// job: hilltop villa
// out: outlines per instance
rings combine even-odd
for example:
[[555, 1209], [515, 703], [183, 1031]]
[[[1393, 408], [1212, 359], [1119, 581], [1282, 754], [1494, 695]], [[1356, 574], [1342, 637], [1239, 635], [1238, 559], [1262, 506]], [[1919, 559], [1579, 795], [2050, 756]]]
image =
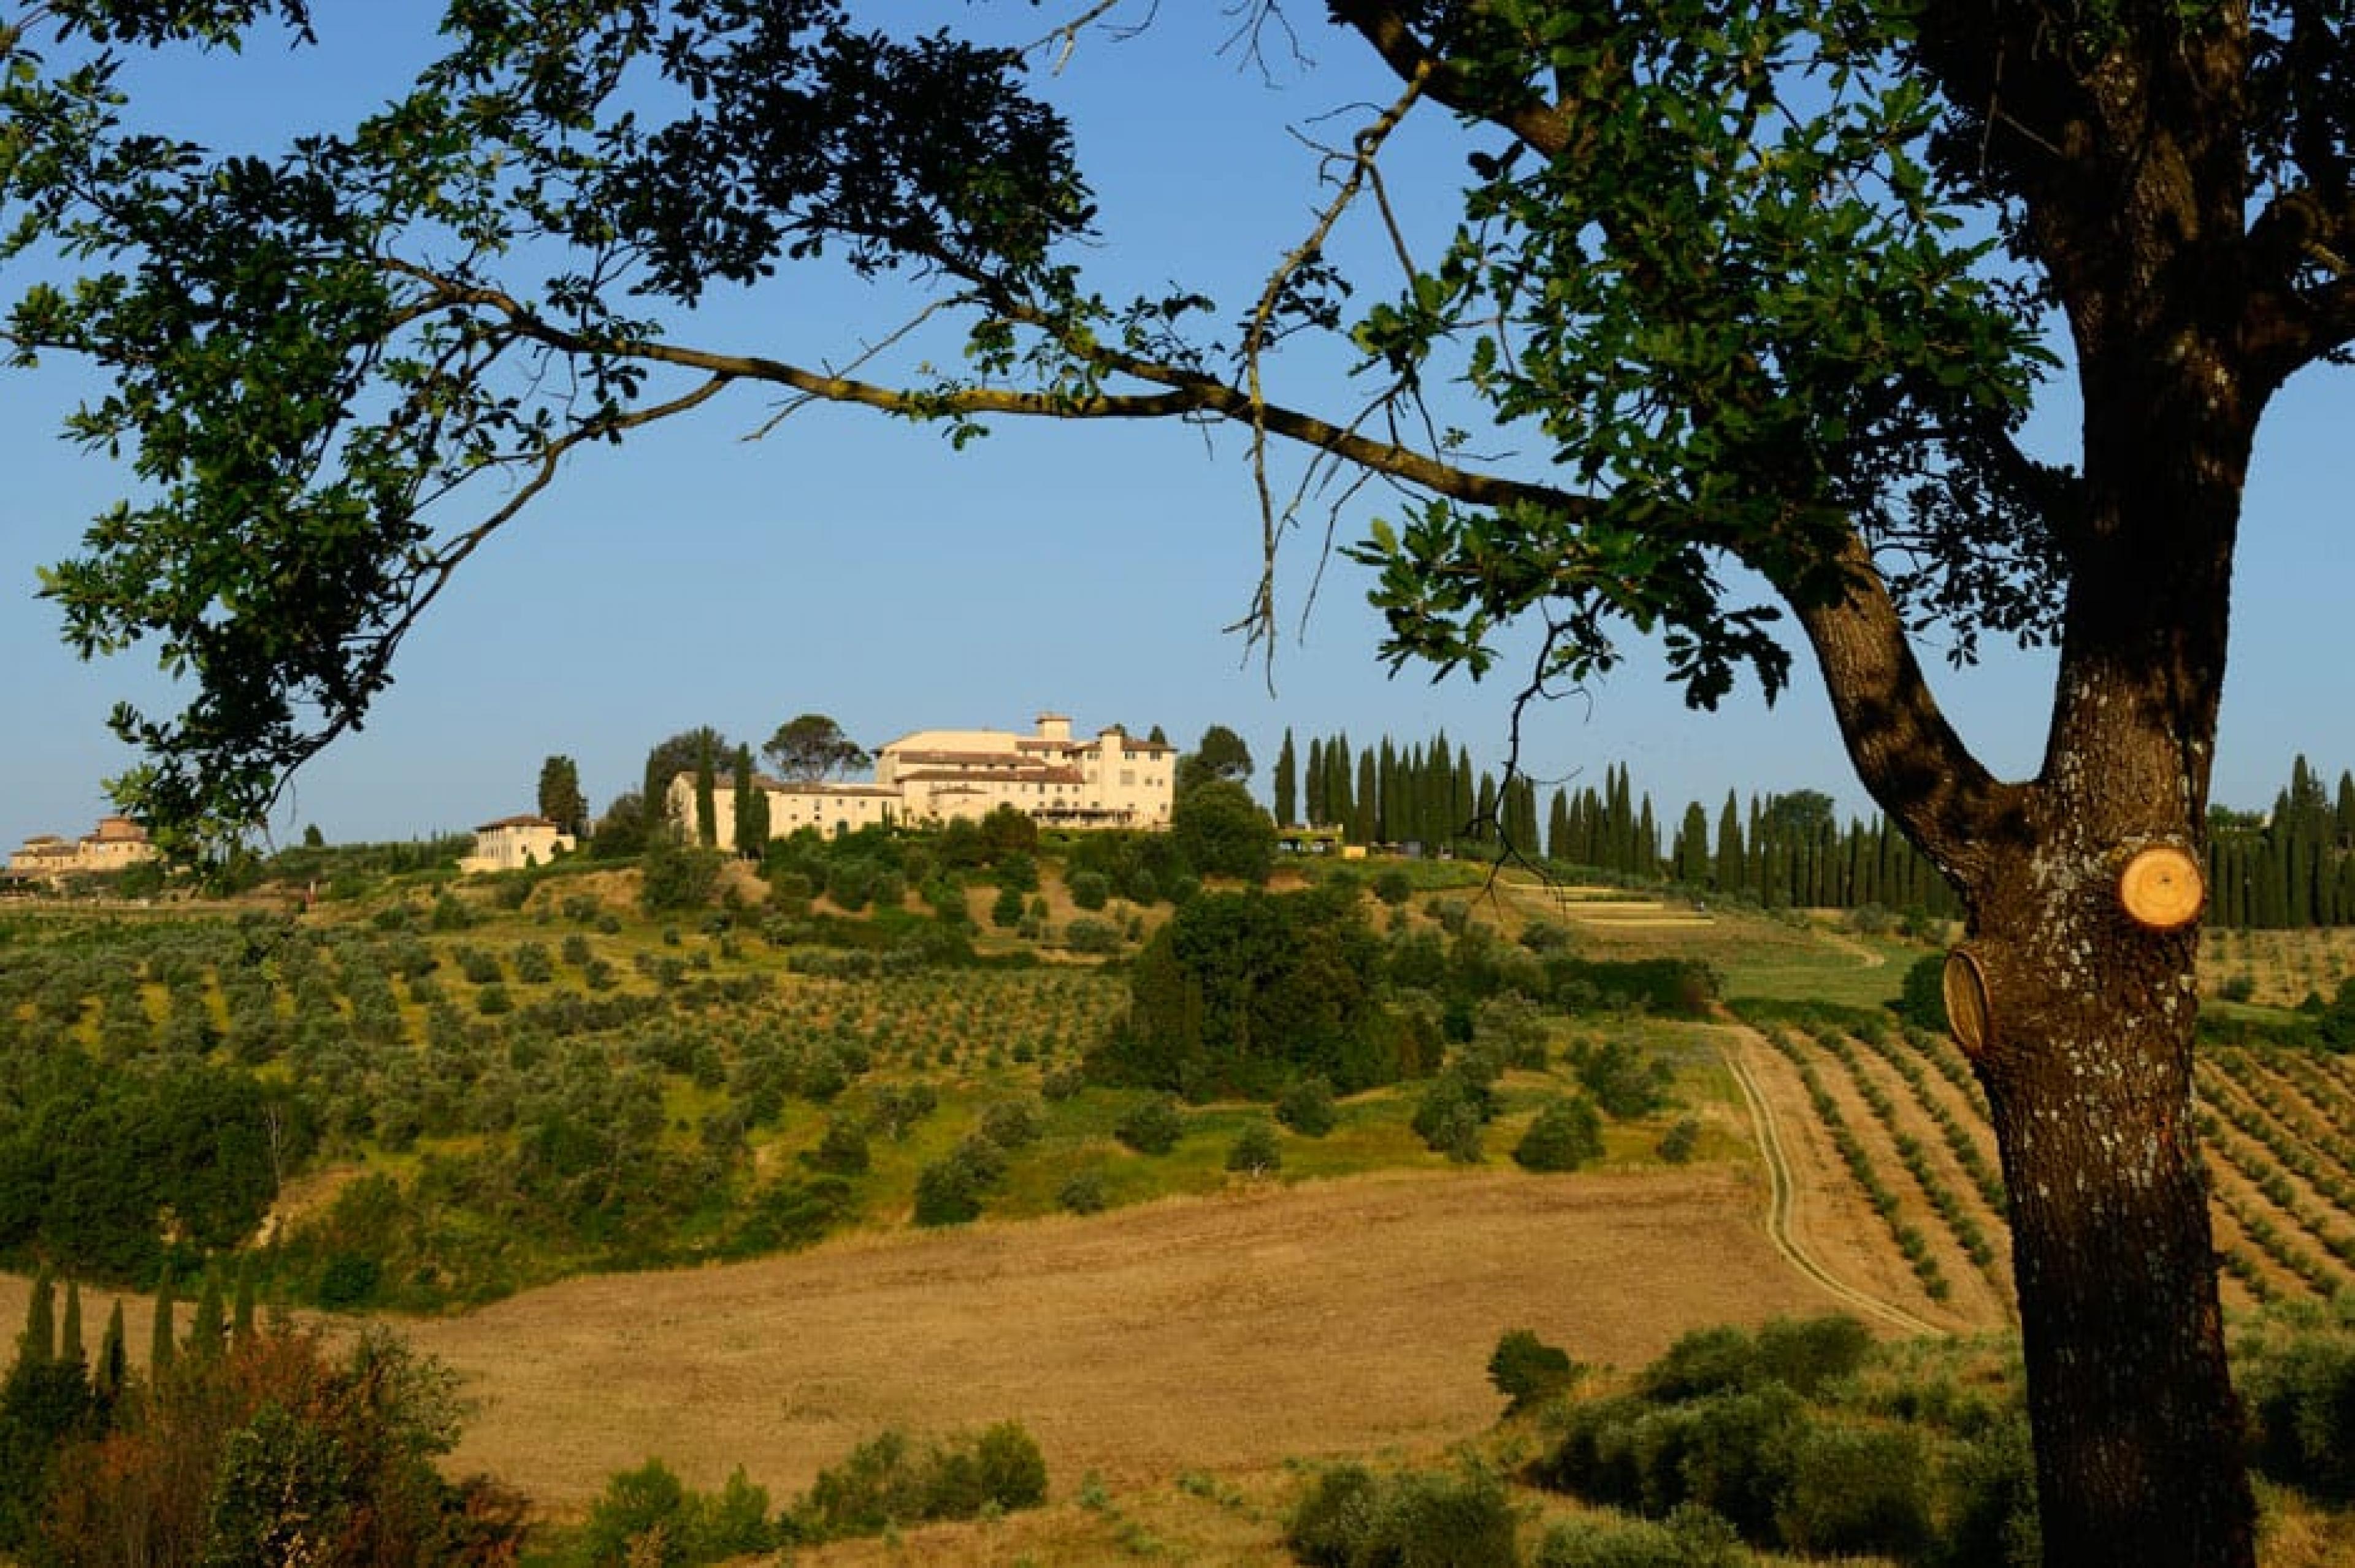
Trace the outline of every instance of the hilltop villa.
[[12, 880], [60, 885], [70, 877], [117, 872], [156, 858], [158, 852], [141, 826], [118, 815], [101, 818], [92, 833], [70, 841], [48, 834], [30, 837], [8, 861], [5, 875]]
[[562, 832], [555, 822], [538, 816], [527, 815], [505, 818], [474, 827], [475, 853], [459, 860], [459, 869], [463, 874], [518, 869], [547, 863], [559, 854], [570, 852], [575, 846], [574, 836]]
[[[808, 827], [830, 836], [891, 821], [919, 824], [980, 818], [999, 806], [1011, 806], [1048, 827], [1162, 829], [1168, 826], [1174, 796], [1176, 750], [1164, 742], [1135, 741], [1115, 725], [1086, 741], [1073, 739], [1068, 716], [1044, 713], [1031, 735], [988, 730], [925, 730], [904, 735], [878, 750], [872, 784], [791, 783], [756, 776], [754, 784], [768, 798], [771, 837], [779, 838]], [[670, 819], [690, 827], [695, 819], [693, 774], [676, 775], [664, 800]], [[718, 842], [733, 843], [734, 794], [724, 773], [713, 793]]]

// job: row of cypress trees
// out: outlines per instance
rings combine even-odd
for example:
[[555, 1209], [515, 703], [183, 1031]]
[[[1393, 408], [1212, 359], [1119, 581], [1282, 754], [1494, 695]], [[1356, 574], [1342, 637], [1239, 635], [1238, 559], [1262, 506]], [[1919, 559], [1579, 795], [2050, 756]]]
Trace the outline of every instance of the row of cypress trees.
[[1528, 776], [1474, 770], [1467, 749], [1437, 733], [1428, 741], [1401, 746], [1388, 737], [1363, 750], [1353, 750], [1346, 733], [1310, 739], [1304, 763], [1291, 731], [1285, 731], [1273, 774], [1273, 803], [1278, 821], [1338, 827], [1351, 844], [1417, 844], [1428, 851], [1493, 855], [1500, 850], [1642, 882], [1669, 881], [1700, 892], [1776, 907], [1881, 907], [1949, 914], [1953, 895], [1925, 859], [1884, 819], [1838, 825], [1830, 797], [1814, 790], [1752, 798], [1745, 806], [1730, 792], [1714, 821], [1698, 802], [1686, 807], [1671, 837], [1624, 764], [1609, 765], [1600, 784], [1553, 790], [1540, 834], [1538, 787]]
[[2211, 923], [2240, 928], [2299, 929], [2355, 923], [2355, 776], [2342, 771], [2333, 795], [2302, 755], [2294, 761], [2291, 778], [2265, 816], [2221, 809], [2211, 813], [2209, 855]]

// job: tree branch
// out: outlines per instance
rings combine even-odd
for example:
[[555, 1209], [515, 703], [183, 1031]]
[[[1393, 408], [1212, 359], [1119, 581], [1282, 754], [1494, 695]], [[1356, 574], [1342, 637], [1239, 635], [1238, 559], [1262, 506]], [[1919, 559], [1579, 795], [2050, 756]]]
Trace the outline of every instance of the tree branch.
[[[1294, 409], [1255, 399], [1250, 392], [1189, 368], [1167, 365], [1098, 345], [1077, 349], [1100, 368], [1169, 389], [1160, 393], [1068, 395], [974, 386], [934, 392], [897, 388], [814, 370], [769, 357], [721, 353], [677, 344], [634, 340], [600, 340], [551, 323], [505, 292], [453, 280], [408, 262], [387, 259], [381, 265], [426, 287], [442, 310], [480, 310], [497, 315], [516, 335], [567, 355], [606, 355], [685, 368], [724, 379], [785, 386], [823, 400], [856, 404], [917, 419], [970, 415], [1076, 419], [1149, 419], [1206, 414], [1253, 426], [1436, 494], [1480, 507], [1531, 506], [1574, 515], [1589, 504], [1558, 488], [1464, 469], [1400, 444], [1381, 442]], [[1055, 324], [1040, 313], [1013, 305], [1005, 314], [1018, 324], [1052, 333]]]
[[1561, 105], [1550, 104], [1533, 91], [1526, 91], [1511, 101], [1500, 102], [1483, 91], [1465, 69], [1444, 59], [1413, 31], [1395, 5], [1365, 0], [1333, 0], [1330, 8], [1334, 21], [1359, 33], [1402, 81], [1419, 83], [1424, 95], [1450, 108], [1479, 117], [1505, 130], [1535, 151], [1550, 156], [1561, 153], [1571, 141], [1572, 119]]
[[[2355, 341], [2355, 197], [2342, 192], [2337, 203], [2327, 202], [2309, 188], [2286, 192], [2266, 206], [2248, 229], [2247, 247], [2262, 281], [2251, 293], [2245, 337], [2254, 359], [2273, 384]], [[2300, 286], [2299, 273], [2321, 272], [2328, 281]]]
[[1977, 871], [1994, 823], [2025, 801], [2022, 786], [2000, 783], [1978, 763], [1948, 722], [1926, 683], [1903, 624], [1861, 539], [1850, 532], [1843, 539], [1837, 563], [1848, 580], [1847, 591], [1838, 602], [1816, 604], [1795, 600], [1794, 608], [1817, 657], [1845, 748], [1870, 795], [1957, 887], [1980, 886]]

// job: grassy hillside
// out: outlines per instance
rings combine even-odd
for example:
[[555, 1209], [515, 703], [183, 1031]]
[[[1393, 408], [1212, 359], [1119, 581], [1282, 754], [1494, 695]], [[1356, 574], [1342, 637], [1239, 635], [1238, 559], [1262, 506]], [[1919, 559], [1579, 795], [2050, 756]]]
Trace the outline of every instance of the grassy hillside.
[[[891, 1562], [1283, 1562], [1283, 1521], [1316, 1462], [1371, 1456], [1427, 1464], [1463, 1443], [1502, 1463], [1528, 1451], [1481, 1371], [1497, 1333], [1529, 1326], [1590, 1363], [1633, 1371], [1689, 1328], [1842, 1307], [1886, 1335], [2002, 1332], [2011, 1309], [2001, 1186], [1980, 1096], [1953, 1044], [1889, 1013], [1908, 967], [1934, 950], [1843, 922], [1681, 904], [1424, 863], [1386, 898], [1364, 877], [1365, 922], [1391, 950], [1479, 938], [1503, 955], [1566, 951], [1597, 963], [1697, 958], [1718, 975], [1725, 1010], [1688, 1022], [1597, 994], [1572, 1009], [1454, 1008], [1449, 1061], [1493, 1045], [1504, 1053], [1472, 1146], [1447, 1151], [1416, 1131], [1428, 1079], [1345, 1095], [1313, 1136], [1241, 1100], [1175, 1104], [1175, 1146], [1147, 1153], [1123, 1132], [1151, 1093], [1088, 1082], [1081, 1063], [1128, 1004], [1127, 962], [1171, 914], [1167, 903], [1080, 908], [1050, 862], [1017, 929], [994, 923], [989, 886], [846, 911], [819, 894], [776, 909], [747, 880], [691, 914], [645, 915], [630, 873], [402, 880], [313, 909], [10, 916], [0, 926], [0, 1073], [20, 1108], [48, 1090], [26, 1064], [69, 1051], [125, 1083], [200, 1071], [258, 1083], [270, 1200], [239, 1252], [267, 1294], [300, 1307], [435, 1311], [408, 1332], [464, 1372], [480, 1402], [460, 1453], [560, 1511], [583, 1509], [613, 1473], [658, 1455], [706, 1488], [741, 1464], [782, 1497], [882, 1427], [931, 1432], [1016, 1416], [1037, 1433], [1054, 1479], [1046, 1512], [900, 1536]], [[2355, 1113], [2348, 1060], [2256, 1037], [2205, 1051], [2199, 1083], [2232, 1310], [2312, 1308], [2355, 1282], [2355, 1175], [2341, 1132]], [[2210, 936], [2202, 989], [2241, 997], [2219, 1012], [2275, 1023], [2355, 968], [2337, 933]], [[1665, 1068], [1665, 1100], [1602, 1122], [1601, 1155], [1569, 1176], [1524, 1172], [1509, 1157], [1546, 1105], [1596, 1092], [1582, 1070], [1608, 1048]], [[980, 1157], [977, 1221], [921, 1224], [929, 1172]], [[2275, 1562], [2329, 1562], [2339, 1527], [2301, 1505], [2291, 1515], [2324, 1555], [2276, 1544]], [[154, 1260], [196, 1277], [197, 1237], [156, 1235]], [[881, 1549], [846, 1544], [796, 1561], [882, 1562]], [[1574, 1518], [1581, 1504], [1529, 1493], [1525, 1512]], [[1109, 931], [1074, 953], [1067, 933], [1082, 918]]]

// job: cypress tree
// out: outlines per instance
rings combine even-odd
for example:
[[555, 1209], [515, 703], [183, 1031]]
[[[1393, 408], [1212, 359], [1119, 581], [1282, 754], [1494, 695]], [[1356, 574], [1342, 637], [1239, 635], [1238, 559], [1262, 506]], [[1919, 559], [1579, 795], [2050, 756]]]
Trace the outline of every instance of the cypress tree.
[[1297, 811], [1297, 767], [1293, 733], [1287, 726], [1284, 732], [1274, 767], [1273, 784], [1273, 801], [1276, 821], [1279, 827], [1298, 825], [1300, 820]]
[[1742, 886], [1743, 848], [1736, 798], [1733, 791], [1729, 791], [1719, 817], [1714, 859], [1714, 882], [1719, 892], [1736, 893]]
[[77, 1365], [87, 1365], [88, 1354], [84, 1339], [81, 1303], [77, 1281], [69, 1279], [66, 1287], [59, 1350], [59, 1357]]
[[1604, 812], [1600, 797], [1591, 786], [1579, 791], [1572, 804], [1572, 830], [1573, 858], [1577, 864], [1601, 869], [1605, 860]]
[[127, 1353], [123, 1307], [118, 1296], [113, 1302], [92, 1372], [92, 1388], [103, 1405], [110, 1405], [120, 1396], [127, 1376]]
[[1535, 784], [1526, 774], [1515, 773], [1508, 782], [1508, 794], [1511, 807], [1508, 818], [1512, 825], [1513, 841], [1518, 852], [1534, 857], [1542, 852], [1538, 826], [1537, 791]]
[[1311, 736], [1303, 775], [1303, 791], [1305, 825], [1314, 827], [1328, 825], [1332, 820], [1327, 798], [1326, 763], [1321, 738]]
[[709, 731], [699, 738], [694, 773], [694, 798], [697, 842], [700, 847], [712, 848], [717, 846], [716, 790], [716, 759]]
[[1473, 837], [1482, 841], [1488, 841], [1501, 825], [1502, 811], [1494, 776], [1484, 772], [1478, 779], [1475, 799], [1475, 811], [1471, 820], [1474, 829]]
[[1746, 840], [1747, 847], [1743, 881], [1743, 888], [1762, 904], [1771, 904], [1768, 863], [1769, 848], [1760, 798], [1753, 795], [1749, 801]]
[[1630, 869], [1634, 855], [1635, 820], [1625, 770], [1622, 763], [1606, 766], [1604, 834], [1597, 862], [1605, 869], [1623, 873]]
[[55, 1279], [46, 1266], [37, 1272], [28, 1301], [27, 1309], [17, 1349], [17, 1364], [25, 1366], [43, 1365], [58, 1360]]
[[758, 859], [764, 854], [770, 837], [770, 815], [768, 795], [756, 784], [751, 749], [748, 744], [739, 744], [733, 760], [732, 839], [736, 852], [746, 859]]
[[1360, 753], [1357, 760], [1356, 796], [1352, 810], [1350, 837], [1358, 843], [1369, 845], [1380, 840], [1375, 752], [1369, 751]]
[[226, 1339], [224, 1304], [217, 1277], [209, 1272], [205, 1275], [196, 1304], [187, 1339], [188, 1348], [198, 1359], [209, 1359], [218, 1354]]
[[1689, 803], [1683, 816], [1672, 859], [1672, 875], [1674, 880], [1688, 886], [1700, 886], [1707, 880], [1711, 866], [1707, 813], [1698, 801]]
[[1457, 748], [1451, 769], [1444, 738], [1434, 761], [1445, 778], [1444, 816], [1451, 837], [1461, 833], [1476, 819], [1484, 825], [1473, 836], [1486, 840], [1493, 836], [1498, 818], [1490, 815], [1498, 798], [1493, 783], [1484, 773], [1476, 785], [1467, 748]]
[[176, 1347], [175, 1317], [176, 1307], [170, 1276], [166, 1274], [159, 1283], [155, 1305], [151, 1335], [150, 1378], [160, 1376], [174, 1362]]
[[1327, 747], [1327, 809], [1333, 825], [1343, 828], [1348, 837], [1360, 843], [1368, 841], [1357, 833], [1359, 819], [1353, 790], [1354, 764], [1347, 735], [1343, 732]]
[[240, 1345], [249, 1344], [254, 1337], [256, 1303], [251, 1270], [240, 1264], [236, 1275], [231, 1321], [231, 1335], [234, 1342]]
[[1444, 780], [1434, 799], [1433, 780], [1444, 765], [1444, 760], [1432, 759], [1419, 743], [1399, 753], [1390, 789], [1394, 792], [1385, 813], [1392, 839], [1419, 841], [1434, 849], [1454, 837], [1447, 812]]

